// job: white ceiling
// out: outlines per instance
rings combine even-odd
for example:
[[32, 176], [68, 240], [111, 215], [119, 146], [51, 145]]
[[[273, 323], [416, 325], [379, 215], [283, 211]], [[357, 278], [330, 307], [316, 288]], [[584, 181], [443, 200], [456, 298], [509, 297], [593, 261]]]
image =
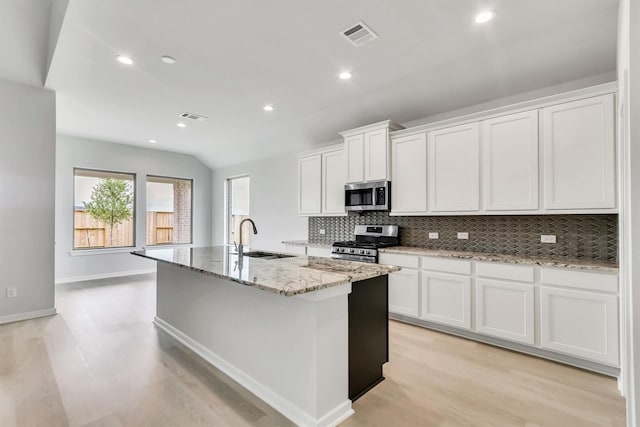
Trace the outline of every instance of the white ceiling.
[[[617, 0], [401, 0], [238, 0], [230, 1], [196, 0], [70, 0], [46, 84], [57, 91], [58, 132], [62, 133], [194, 154], [214, 168], [290, 151], [299, 151], [337, 139], [339, 131], [389, 118], [402, 123], [474, 104], [615, 70]], [[355, 49], [338, 34], [361, 19], [380, 35], [377, 40]], [[210, 117], [208, 121], [177, 128], [178, 114], [187, 111]], [[484, 5], [496, 10], [496, 19], [484, 25], [473, 24], [473, 17]], [[130, 55], [137, 63], [129, 68], [113, 60], [116, 54]], [[354, 72], [352, 81], [340, 81], [336, 75], [345, 68]], [[159, 60], [165, 54], [177, 58], [176, 65], [167, 65]], [[265, 103], [275, 103], [276, 111], [268, 114], [261, 109]], [[146, 141], [152, 138], [160, 141], [153, 146]]]

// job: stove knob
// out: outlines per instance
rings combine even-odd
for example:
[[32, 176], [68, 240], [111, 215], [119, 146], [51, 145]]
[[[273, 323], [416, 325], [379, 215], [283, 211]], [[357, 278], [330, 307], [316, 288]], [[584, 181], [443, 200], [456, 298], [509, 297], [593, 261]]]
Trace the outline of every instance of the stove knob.
[[355, 249], [352, 248], [348, 251], [353, 254], [354, 252], [355, 254]]
[[361, 249], [360, 252], [360, 254], [364, 255], [366, 252], [366, 251]]

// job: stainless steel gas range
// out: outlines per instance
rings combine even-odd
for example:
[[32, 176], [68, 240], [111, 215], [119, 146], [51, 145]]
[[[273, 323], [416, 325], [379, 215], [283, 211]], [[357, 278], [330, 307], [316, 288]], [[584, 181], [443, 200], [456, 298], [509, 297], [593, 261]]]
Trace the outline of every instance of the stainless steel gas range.
[[355, 237], [355, 241], [342, 241], [333, 243], [331, 250], [331, 257], [339, 259], [372, 263], [378, 263], [378, 249], [381, 248], [399, 245], [398, 226], [392, 225], [356, 225], [354, 233]]

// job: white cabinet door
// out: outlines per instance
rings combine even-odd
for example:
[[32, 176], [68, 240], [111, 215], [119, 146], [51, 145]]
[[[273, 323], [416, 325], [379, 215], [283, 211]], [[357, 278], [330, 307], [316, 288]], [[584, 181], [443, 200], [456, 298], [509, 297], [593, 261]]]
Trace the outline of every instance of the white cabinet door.
[[345, 214], [344, 203], [344, 187], [346, 176], [345, 157], [343, 149], [322, 153], [322, 214]]
[[466, 329], [471, 329], [471, 277], [448, 274], [436, 273], [428, 271], [422, 271], [421, 286], [421, 308], [420, 317], [425, 320], [446, 324]]
[[403, 269], [400, 271], [389, 274], [389, 312], [414, 317], [418, 317], [419, 301], [419, 270]]
[[434, 131], [428, 134], [428, 157], [429, 173], [428, 186], [430, 210], [434, 212], [453, 211], [479, 211], [479, 164], [480, 160], [479, 131], [478, 122]]
[[346, 182], [351, 183], [364, 181], [364, 134], [358, 134], [345, 138], [345, 146], [347, 161], [347, 176]]
[[534, 289], [533, 285], [485, 279], [476, 279], [476, 331], [508, 340], [534, 345], [535, 341], [534, 302]]
[[610, 94], [543, 108], [544, 199], [546, 209], [569, 209], [616, 208], [615, 161], [614, 95]]
[[317, 154], [309, 156], [299, 157], [298, 162], [298, 181], [299, 185], [298, 194], [298, 212], [302, 215], [315, 215], [321, 213], [321, 154]]
[[388, 169], [388, 153], [389, 149], [388, 138], [388, 131], [386, 128], [367, 132], [364, 135], [364, 180], [368, 181], [387, 180], [389, 176]]
[[538, 209], [538, 114], [537, 110], [500, 117], [482, 122], [483, 181], [482, 181], [484, 209], [489, 211], [502, 210], [531, 210]]
[[427, 147], [426, 132], [420, 134], [399, 138], [392, 141], [392, 176], [391, 205], [392, 213], [426, 213], [427, 209]]
[[594, 292], [562, 289], [542, 286], [540, 290], [540, 331], [541, 347], [547, 349], [615, 366], [619, 366], [618, 309], [618, 299], [616, 295], [604, 294]]

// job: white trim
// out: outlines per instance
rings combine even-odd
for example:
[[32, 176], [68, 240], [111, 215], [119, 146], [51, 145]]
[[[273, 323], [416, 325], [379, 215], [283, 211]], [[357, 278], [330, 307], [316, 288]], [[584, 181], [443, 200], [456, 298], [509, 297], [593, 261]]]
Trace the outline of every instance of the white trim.
[[173, 244], [162, 244], [148, 245], [144, 245], [143, 248], [145, 250], [150, 249], [155, 249], [174, 248], [180, 248], [185, 247], [190, 248], [194, 247], [194, 243], [188, 243], [180, 244], [177, 243]]
[[385, 121], [378, 122], [371, 124], [355, 128], [345, 131], [339, 133], [344, 139], [350, 136], [364, 133], [377, 130], [384, 129], [388, 129], [389, 132], [391, 132], [404, 129], [404, 126], [401, 125], [390, 120], [383, 120]]
[[341, 143], [333, 144], [300, 152], [295, 155], [298, 157], [303, 157], [312, 156], [318, 154], [322, 154], [328, 152], [336, 151], [340, 150], [344, 150], [344, 142], [339, 142]]
[[157, 272], [155, 268], [151, 269], [146, 269], [125, 271], [90, 275], [80, 276], [76, 276], [64, 278], [56, 279], [55, 284], [60, 284], [93, 280], [110, 278], [154, 273]]
[[350, 400], [346, 400], [320, 418], [315, 418], [272, 390], [266, 387], [215, 353], [160, 318], [156, 316], [153, 323], [159, 328], [195, 353], [209, 363], [213, 365], [227, 375], [285, 416], [298, 425], [303, 426], [326, 427], [335, 426], [354, 413]]
[[56, 308], [49, 308], [49, 309], [33, 311], [2, 316], [0, 316], [0, 324], [12, 323], [14, 322], [32, 319], [49, 316], [57, 314]]
[[589, 98], [612, 93], [617, 93], [617, 82], [611, 82], [590, 87], [526, 101], [489, 109], [448, 119], [441, 120], [395, 131], [389, 135], [393, 139], [400, 137], [428, 131], [432, 131], [456, 125], [462, 125], [473, 122], [490, 119], [510, 114], [523, 112], [581, 99]]
[[70, 251], [69, 254], [71, 256], [79, 256], [98, 255], [111, 254], [124, 253], [128, 253], [134, 251], [142, 250], [144, 248], [131, 246], [130, 247], [112, 248], [97, 249], [75, 250]]
[[[466, 211], [450, 211], [442, 212], [438, 211], [416, 212], [406, 212], [390, 211], [388, 216], [471, 216], [504, 215], [552, 215], [569, 214], [573, 215], [582, 214], [618, 214], [619, 210], [617, 209], [605, 208], [599, 209], [562, 209], [554, 210], [550, 209], [536, 210], [517, 210], [513, 211], [509, 210], [502, 210], [498, 211], [490, 210]], [[312, 216], [321, 216], [319, 215], [309, 215]]]

